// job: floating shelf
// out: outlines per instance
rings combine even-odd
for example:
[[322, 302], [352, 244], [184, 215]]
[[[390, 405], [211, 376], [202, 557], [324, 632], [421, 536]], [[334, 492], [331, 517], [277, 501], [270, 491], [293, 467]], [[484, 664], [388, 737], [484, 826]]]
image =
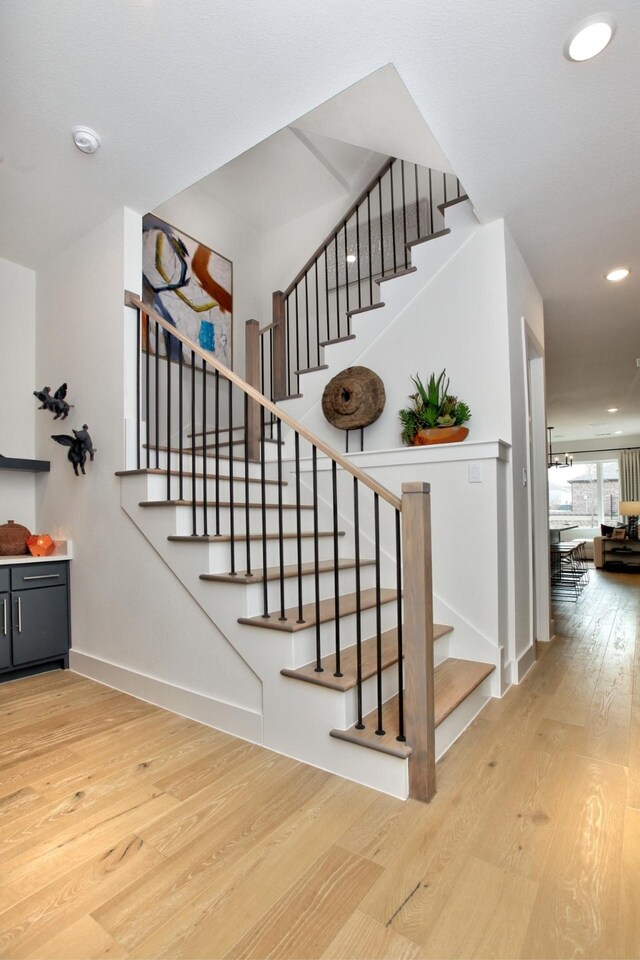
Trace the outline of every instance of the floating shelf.
[[0, 457], [0, 470], [14, 470], [34, 472], [50, 472], [50, 461], [30, 459], [25, 459], [4, 457]]

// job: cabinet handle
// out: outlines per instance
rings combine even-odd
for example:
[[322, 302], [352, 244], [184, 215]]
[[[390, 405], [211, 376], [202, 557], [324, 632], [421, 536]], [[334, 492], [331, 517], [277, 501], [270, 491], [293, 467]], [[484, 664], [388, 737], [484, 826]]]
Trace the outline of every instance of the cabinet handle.
[[17, 628], [19, 633], [23, 632], [22, 631], [22, 620], [21, 601], [21, 597], [17, 597], [17, 615], [18, 619]]
[[24, 576], [22, 580], [26, 581], [52, 579], [60, 578], [60, 574], [52, 574], [48, 575], [44, 575]]
[[7, 599], [5, 596], [2, 601], [3, 609], [3, 636], [7, 636], [8, 629], [7, 620]]

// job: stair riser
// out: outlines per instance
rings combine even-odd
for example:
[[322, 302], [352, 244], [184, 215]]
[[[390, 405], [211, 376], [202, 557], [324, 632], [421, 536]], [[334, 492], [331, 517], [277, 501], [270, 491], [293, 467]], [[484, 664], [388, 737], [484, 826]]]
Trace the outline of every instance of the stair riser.
[[[247, 584], [246, 591], [246, 612], [241, 615], [248, 616], [262, 615], [263, 610], [263, 583]], [[319, 591], [320, 599], [324, 599], [335, 595], [333, 572], [320, 573], [319, 582]], [[298, 603], [298, 582], [296, 577], [285, 578], [285, 608], [291, 607]], [[340, 593], [350, 593], [355, 591], [355, 570], [340, 570]], [[279, 581], [269, 581], [267, 587], [269, 609], [279, 609], [280, 603], [280, 586]], [[315, 598], [315, 589], [314, 578], [311, 574], [303, 577], [303, 603], [313, 602]], [[361, 568], [360, 577], [361, 589], [373, 587], [375, 583], [375, 571], [373, 566]], [[261, 558], [257, 569], [261, 569], [262, 563]]]
[[[314, 660], [316, 655], [315, 640], [316, 634], [315, 625], [311, 625], [295, 634], [293, 669], [299, 667]], [[340, 618], [340, 635], [341, 649], [349, 647], [356, 643], [356, 617], [354, 613]], [[334, 620], [321, 624], [320, 631], [321, 652], [323, 656], [333, 656], [335, 649], [335, 629]], [[381, 605], [381, 628], [382, 632], [396, 626], [397, 619], [395, 602]], [[362, 635], [363, 639], [375, 635], [376, 629], [376, 616], [375, 609], [369, 609], [361, 613]], [[277, 610], [274, 619], [277, 620]]]
[[[169, 515], [173, 514], [173, 525], [175, 533], [180, 535], [193, 533], [193, 509], [189, 506], [157, 508], [166, 510]], [[215, 534], [231, 535], [231, 518], [232, 512], [230, 508], [220, 507], [218, 511], [219, 529], [216, 523], [216, 507], [210, 507], [206, 510], [208, 525], [208, 533]], [[247, 532], [246, 512], [244, 508], [237, 508], [233, 510], [234, 526], [234, 534], [244, 536]], [[262, 512], [259, 506], [249, 510], [249, 534], [262, 533]], [[287, 509], [282, 511], [282, 524], [284, 533], [293, 533], [297, 531], [297, 519], [295, 510]], [[279, 512], [275, 509], [267, 509], [265, 513], [265, 517], [267, 533], [279, 533]], [[300, 528], [303, 533], [314, 531], [313, 510], [300, 510]], [[205, 511], [203, 507], [196, 507], [196, 530], [200, 533], [204, 532], [204, 521]]]
[[[191, 477], [184, 476], [181, 490], [178, 476], [172, 476], [169, 497], [167, 497], [167, 476], [155, 475], [148, 475], [147, 500], [186, 499], [204, 500], [205, 486], [204, 479], [196, 477], [195, 484], [195, 496]], [[244, 502], [246, 498], [244, 479], [234, 479], [233, 485], [227, 480], [219, 479], [217, 487], [215, 478], [208, 477], [206, 483], [206, 497], [209, 502], [215, 501], [217, 496], [221, 502], [229, 502], [231, 498], [231, 491], [233, 487], [234, 500]], [[262, 503], [262, 486], [258, 483], [249, 483], [248, 488], [248, 496], [249, 502], [258, 504]], [[268, 484], [264, 486], [265, 494], [265, 503], [278, 504], [278, 485]], [[289, 502], [289, 488], [285, 486], [282, 489], [282, 503]]]
[[[204, 566], [200, 573], [229, 573], [230, 567], [231, 545], [229, 541], [218, 543], [209, 543], [209, 567]], [[297, 543], [295, 539], [283, 540], [283, 561], [285, 565], [297, 563]], [[279, 540], [268, 540], [267, 545], [267, 566], [274, 566], [280, 563]], [[262, 540], [250, 541], [251, 566], [262, 567], [263, 555]], [[321, 538], [318, 542], [319, 560], [328, 560], [333, 558], [333, 538]], [[236, 570], [247, 570], [246, 557], [246, 542], [235, 541]], [[312, 538], [302, 540], [302, 563], [311, 562], [314, 558], [314, 546]], [[189, 544], [175, 544], [183, 549], [189, 549]], [[338, 550], [342, 551], [343, 547], [341, 543]]]
[[[153, 468], [166, 469], [168, 462], [170, 470], [178, 470], [180, 466], [180, 453], [160, 451], [156, 460], [155, 451], [151, 451], [149, 467]], [[190, 451], [185, 450], [182, 460], [182, 471], [199, 473], [204, 471], [205, 458], [200, 454], [193, 458]], [[233, 472], [234, 478], [245, 477], [245, 461], [233, 459]], [[248, 462], [249, 476], [260, 480], [261, 474], [261, 464], [254, 462]], [[265, 476], [269, 479], [277, 479], [277, 464], [273, 462], [267, 462], [265, 468]], [[207, 474], [216, 474], [216, 460], [214, 454], [206, 457]], [[231, 461], [220, 457], [219, 462], [219, 471], [229, 476]], [[147, 465], [145, 458], [141, 464], [144, 469]]]

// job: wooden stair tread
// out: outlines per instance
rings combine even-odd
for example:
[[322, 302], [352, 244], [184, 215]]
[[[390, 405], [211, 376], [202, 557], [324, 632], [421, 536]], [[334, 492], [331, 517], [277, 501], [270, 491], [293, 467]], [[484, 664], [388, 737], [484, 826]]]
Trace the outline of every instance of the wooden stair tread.
[[[228, 574], [201, 574], [199, 579], [217, 582], [234, 583], [261, 583], [265, 580], [262, 569], [258, 567], [249, 577], [245, 571], [240, 571], [234, 575]], [[298, 573], [298, 564], [288, 564], [283, 567], [284, 579], [296, 577]], [[319, 573], [332, 572], [336, 568], [333, 560], [319, 561], [318, 567]], [[279, 580], [280, 576], [280, 566], [267, 567], [266, 576], [267, 581]], [[354, 559], [343, 559], [338, 562], [338, 570], [352, 569], [357, 565]], [[315, 570], [315, 562], [301, 564], [302, 576], [314, 575]], [[364, 560], [360, 559], [360, 567], [374, 565], [375, 560]]]
[[328, 347], [328, 346], [356, 339], [356, 335], [352, 334], [320, 342], [319, 345], [321, 347]]
[[438, 209], [443, 215], [447, 208], [451, 207], [455, 205], [469, 200], [468, 194], [464, 194], [459, 197], [453, 199], [442, 203], [438, 205]]
[[[153, 507], [184, 506], [191, 507], [194, 505], [194, 500], [182, 499], [140, 501], [139, 506], [144, 508]], [[210, 508], [214, 508], [217, 506], [221, 508], [228, 508], [233, 507], [239, 509], [243, 509], [247, 506], [246, 501], [232, 503], [228, 502], [208, 500], [206, 505]], [[276, 503], [264, 503], [265, 510], [278, 510], [280, 506]], [[262, 510], [263, 503], [257, 502], [249, 502], [249, 509], [255, 509]], [[286, 503], [281, 505], [283, 510], [296, 510], [296, 504]], [[300, 504], [300, 510], [313, 510], [313, 504]], [[204, 501], [196, 500], [194, 506], [199, 507], [204, 506]]]
[[[449, 658], [434, 669], [435, 727], [439, 726], [495, 669], [495, 665], [472, 661]], [[397, 757], [406, 758], [412, 754], [411, 747], [406, 743], [399, 742], [396, 738], [398, 727], [398, 696], [396, 695], [383, 705], [383, 721], [385, 729], [384, 735], [376, 736], [377, 718], [377, 710], [373, 711], [363, 718], [364, 729], [358, 730], [353, 726], [346, 730], [335, 729], [329, 734], [335, 738], [383, 752]]]
[[[289, 632], [296, 632], [316, 625], [316, 608], [315, 601], [302, 606], [303, 623], [297, 623], [299, 613], [298, 605], [285, 609], [285, 621], [279, 619], [276, 612], [269, 618], [264, 618], [260, 615], [253, 617], [239, 618], [238, 622], [269, 629], [274, 629]], [[339, 596], [339, 614], [340, 618], [356, 613], [356, 594], [352, 593]], [[329, 622], [335, 618], [335, 598], [329, 598], [320, 601], [320, 623]], [[360, 605], [362, 611], [376, 606], [376, 588], [370, 588], [360, 592]], [[382, 603], [387, 603], [395, 600], [397, 595], [396, 590], [384, 588], [380, 592]]]
[[404, 268], [378, 278], [374, 282], [379, 285], [380, 285], [390, 280], [417, 272], [417, 267], [412, 266], [410, 267]]
[[[127, 476], [146, 475], [173, 476], [180, 477], [180, 470], [172, 470], [168, 471], [163, 468], [150, 468], [133, 469], [116, 471], [115, 475], [121, 477]], [[193, 472], [182, 471], [182, 475], [183, 479], [191, 478], [195, 476], [196, 479], [203, 479], [205, 474], [201, 472], [191, 473]], [[227, 475], [206, 474], [207, 480], [215, 481], [217, 477], [221, 481], [230, 481], [231, 477]], [[276, 479], [265, 479], [265, 485], [278, 485], [279, 481]], [[244, 476], [234, 476], [233, 481], [239, 483], [246, 483]], [[261, 478], [256, 478], [248, 477], [248, 483], [262, 483]], [[282, 481], [281, 486], [288, 486], [288, 481]]]
[[[342, 650], [340, 666], [343, 677], [334, 676], [335, 664], [335, 653], [321, 659], [322, 672], [315, 672], [315, 660], [297, 669], [282, 668], [281, 675], [341, 691], [352, 689], [357, 683], [357, 647], [353, 645]], [[362, 676], [363, 682], [377, 673], [377, 637], [373, 636], [363, 641], [361, 645]], [[381, 633], [382, 649], [381, 664], [383, 670], [397, 662], [397, 627]], [[434, 641], [452, 631], [453, 627], [434, 623]]]
[[442, 237], [451, 233], [450, 227], [445, 229], [438, 231], [423, 237], [420, 237], [406, 243], [405, 247], [409, 250], [414, 247], [432, 240]]
[[345, 316], [350, 317], [384, 307], [385, 303], [381, 301], [374, 303], [348, 311]]
[[[221, 542], [228, 542], [233, 539], [236, 542], [244, 542], [248, 539], [245, 534], [235, 534], [233, 538], [229, 534], [213, 535], [168, 535], [167, 540], [174, 542], [192, 542], [196, 541]], [[249, 540], [256, 541], [264, 539], [269, 540], [279, 540], [279, 532], [264, 535], [261, 533], [250, 534]], [[297, 532], [282, 533], [282, 540], [297, 539]], [[321, 531], [317, 533], [319, 538], [334, 537], [333, 531]], [[308, 539], [314, 537], [314, 531], [301, 533], [301, 539]], [[338, 531], [337, 536], [341, 537], [345, 535], [343, 531]]]
[[322, 364], [324, 365], [320, 365], [308, 368], [300, 369], [295, 371], [295, 376], [300, 376], [304, 374], [321, 371], [329, 368], [327, 364]]
[[[149, 449], [153, 454], [156, 450], [159, 452], [166, 452], [179, 454], [182, 452], [183, 457], [189, 457], [193, 455], [203, 457], [209, 460], [217, 458], [205, 452], [212, 448], [215, 452], [215, 443], [211, 448], [200, 443], [193, 448], [191, 444], [185, 443], [181, 452], [179, 445], [178, 447], [162, 445], [155, 446], [155, 444], [143, 444], [144, 449]], [[217, 456], [218, 460], [240, 462], [244, 463], [246, 457], [242, 456], [235, 456], [231, 457], [227, 454]], [[258, 461], [248, 461], [252, 463]]]

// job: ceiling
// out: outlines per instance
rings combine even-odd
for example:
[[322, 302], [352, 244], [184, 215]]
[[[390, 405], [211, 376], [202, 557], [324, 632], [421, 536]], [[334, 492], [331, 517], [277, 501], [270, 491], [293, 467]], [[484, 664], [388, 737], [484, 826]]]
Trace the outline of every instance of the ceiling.
[[[392, 5], [385, 0], [259, 3], [254, 0], [58, 0], [3, 0], [0, 10], [0, 256], [35, 268], [124, 204], [140, 212], [148, 211], [291, 123], [307, 136], [303, 115], [386, 64], [393, 64], [443, 153], [470, 194], [482, 220], [504, 217], [545, 299], [549, 420], [563, 437], [594, 437], [597, 422], [637, 434], [640, 424], [640, 242], [640, 191], [638, 187], [640, 59], [640, 5], [634, 0], [604, 0], [619, 26], [612, 45], [596, 59], [582, 64], [568, 63], [561, 51], [571, 28], [604, 5], [591, 0], [483, 0], [408, 0]], [[357, 113], [343, 119], [355, 145], [385, 153], [406, 124], [404, 115], [387, 115], [381, 102], [378, 142], [370, 142]], [[79, 122], [95, 127], [103, 137], [103, 149], [92, 158], [74, 149], [68, 131]], [[603, 279], [604, 272], [620, 263], [632, 267], [630, 279], [614, 287]], [[614, 418], [605, 411], [613, 405], [621, 408]], [[327, 135], [317, 126], [310, 136]]]

